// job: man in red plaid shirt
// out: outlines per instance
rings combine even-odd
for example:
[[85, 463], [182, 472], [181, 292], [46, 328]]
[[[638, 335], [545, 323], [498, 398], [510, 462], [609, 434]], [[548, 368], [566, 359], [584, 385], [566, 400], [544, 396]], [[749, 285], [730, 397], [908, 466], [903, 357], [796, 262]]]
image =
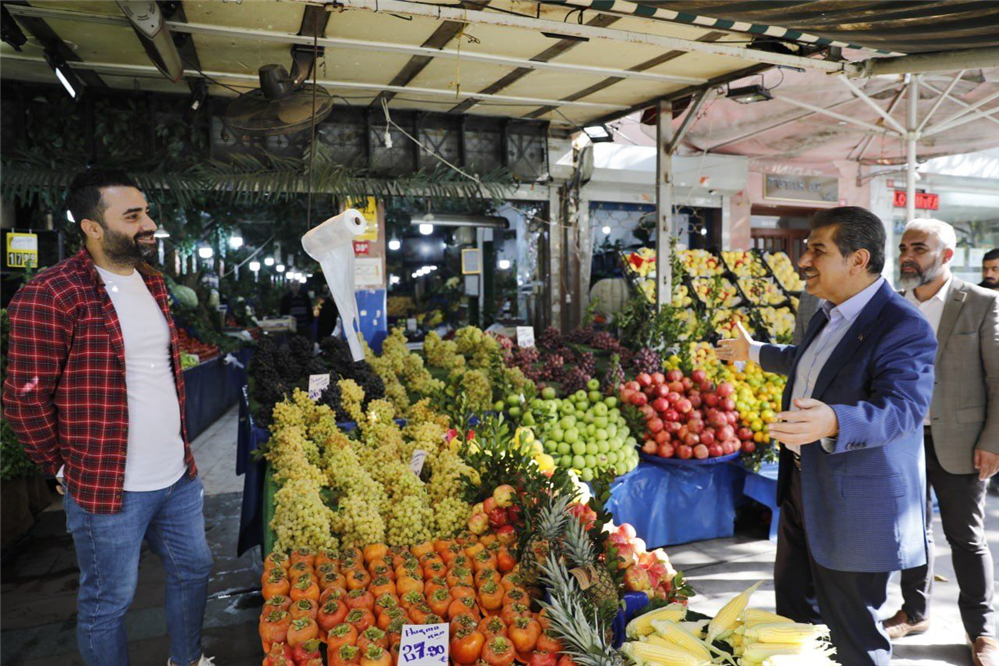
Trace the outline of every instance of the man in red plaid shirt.
[[70, 186], [67, 205], [86, 243], [79, 253], [39, 274], [16, 294], [10, 304], [9, 366], [3, 389], [4, 413], [31, 458], [47, 472], [64, 479], [67, 528], [73, 537], [80, 570], [77, 631], [80, 651], [87, 665], [118, 666], [129, 662], [123, 621], [136, 589], [142, 541], [160, 556], [166, 572], [166, 622], [171, 641], [169, 665], [211, 664], [201, 651], [201, 631], [213, 558], [205, 536], [202, 487], [187, 439], [184, 415], [184, 387], [176, 328], [170, 315], [167, 290], [162, 275], [146, 263], [156, 254], [155, 225], [144, 195], [125, 174], [93, 170], [78, 175]]

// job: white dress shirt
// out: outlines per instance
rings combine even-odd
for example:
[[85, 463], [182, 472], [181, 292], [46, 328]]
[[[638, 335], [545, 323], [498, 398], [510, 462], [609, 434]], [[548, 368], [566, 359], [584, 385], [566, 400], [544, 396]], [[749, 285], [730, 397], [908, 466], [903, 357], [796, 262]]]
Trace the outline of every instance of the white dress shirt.
[[[792, 383], [790, 411], [796, 411], [792, 400], [810, 398], [818, 378], [827, 361], [847, 333], [859, 314], [870, 301], [885, 282], [884, 277], [879, 277], [874, 283], [837, 306], [822, 300], [819, 311], [829, 320], [801, 354]], [[761, 349], [764, 343], [753, 343], [750, 348], [750, 359], [759, 364]], [[796, 457], [800, 456], [800, 445], [784, 444]], [[829, 452], [836, 446], [833, 440], [822, 440], [821, 445]]]
[[[934, 334], [938, 334], [943, 312], [952, 287], [953, 277], [949, 277], [937, 292], [925, 301], [921, 301], [916, 297], [914, 289], [907, 290], [904, 295], [905, 299], [915, 306], [933, 328]], [[924, 420], [924, 426], [932, 425], [929, 410]]]

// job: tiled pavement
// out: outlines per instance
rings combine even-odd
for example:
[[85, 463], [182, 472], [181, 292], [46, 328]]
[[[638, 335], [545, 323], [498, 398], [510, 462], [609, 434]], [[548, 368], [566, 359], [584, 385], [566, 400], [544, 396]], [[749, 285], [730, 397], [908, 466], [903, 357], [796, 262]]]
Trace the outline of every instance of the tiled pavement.
[[[4, 561], [0, 576], [0, 663], [4, 666], [82, 665], [75, 648], [75, 604], [78, 576], [73, 548], [59, 501], [43, 516], [22, 549]], [[210, 588], [204, 635], [205, 653], [215, 656], [218, 666], [256, 666], [262, 660], [256, 626], [260, 606], [259, 581], [251, 554], [235, 557], [242, 477], [235, 477], [235, 447], [237, 414], [234, 408], [192, 444], [206, 489], [206, 526], [216, 564]], [[698, 611], [715, 612], [726, 600], [759, 579], [767, 581], [753, 597], [753, 606], [774, 609], [772, 582], [773, 544], [748, 533], [734, 537], [677, 546], [667, 549], [675, 566], [685, 572], [699, 594], [691, 603]], [[937, 518], [937, 571], [948, 581], [936, 583], [930, 633], [901, 640], [897, 645], [895, 663], [916, 666], [971, 664], [956, 607], [957, 591], [950, 554]], [[163, 666], [168, 647], [163, 611], [163, 570], [157, 558], [144, 549], [140, 565], [139, 589], [126, 619], [131, 662], [135, 666]], [[993, 553], [999, 556], [999, 496], [989, 495], [988, 528]], [[896, 586], [889, 607], [893, 612], [900, 604]]]

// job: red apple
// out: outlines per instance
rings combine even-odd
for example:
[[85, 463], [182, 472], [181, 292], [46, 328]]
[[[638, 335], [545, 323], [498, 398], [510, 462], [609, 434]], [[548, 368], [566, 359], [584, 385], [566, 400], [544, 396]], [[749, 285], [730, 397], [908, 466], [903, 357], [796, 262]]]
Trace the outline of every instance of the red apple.
[[627, 590], [634, 592], [645, 592], [647, 595], [652, 589], [649, 577], [646, 570], [637, 566], [633, 566], [628, 569], [624, 579], [624, 583]]
[[669, 432], [672, 435], [676, 435], [682, 427], [682, 424], [677, 420], [665, 420], [665, 430]]
[[677, 447], [676, 452], [677, 457], [684, 460], [690, 459], [693, 455], [693, 451], [691, 447], [684, 444]]
[[641, 385], [636, 381], [633, 380], [625, 383], [625, 388], [634, 391], [641, 391]]
[[725, 411], [735, 411], [736, 407], [736, 404], [734, 400], [730, 398], [724, 398], [721, 402], [721, 408]]
[[636, 378], [636, 380], [642, 388], [649, 386], [652, 382], [651, 376], [647, 373], [640, 373]]
[[738, 424], [739, 416], [737, 412], [733, 412], [723, 412], [726, 417], [727, 423], [735, 427]]
[[651, 455], [655, 455], [657, 450], [657, 444], [654, 439], [650, 439], [645, 441], [641, 448], [641, 452]]
[[653, 409], [660, 413], [665, 412], [669, 407], [668, 401], [664, 398], [657, 398], [652, 404]]
[[676, 439], [681, 441], [685, 440], [689, 433], [689, 429], [686, 425], [682, 425], [679, 429], [676, 434]]
[[709, 456], [709, 452], [707, 447], [702, 444], [698, 444], [693, 450], [694, 456], [698, 459], [705, 459]]
[[664, 424], [662, 420], [657, 417], [648, 420], [646, 425], [649, 431], [653, 433], [657, 433], [663, 430]]
[[494, 509], [498, 506], [496, 499], [491, 496], [486, 498], [483, 502], [483, 509], [484, 513], [488, 514]]
[[632, 404], [632, 400], [636, 392], [630, 389], [626, 388], [620, 392], [619, 396], [622, 403], [628, 404]]
[[702, 369], [695, 369], [691, 374], [691, 380], [699, 384], [700, 384], [706, 381], [707, 377], [707, 373]]
[[701, 383], [700, 386], [700, 390], [705, 393], [710, 392], [714, 392], [715, 387], [714, 383], [709, 380]]
[[723, 453], [723, 447], [716, 443], [708, 447], [709, 455], [711, 457], [720, 457]]
[[498, 528], [495, 533], [496, 533], [497, 541], [504, 545], [509, 545], [516, 541], [517, 537], [516, 529], [509, 523]]
[[691, 411], [693, 408], [691, 403], [689, 399], [685, 398], [681, 398], [676, 404], [675, 407], [679, 413], [684, 414]]
[[629, 523], [623, 523], [619, 525], [616, 531], [619, 534], [623, 535], [629, 541], [637, 537], [637, 532], [633, 525]]
[[690, 433], [701, 434], [704, 430], [704, 423], [701, 419], [693, 418], [687, 422], [687, 427]]
[[693, 409], [688, 416], [690, 420], [695, 418], [704, 421], [704, 415], [702, 410], [698, 409]]
[[671, 408], [667, 409], [664, 415], [664, 420], [668, 421], [679, 422], [679, 414], [675, 409]]
[[682, 382], [678, 381], [670, 382], [668, 385], [669, 390], [680, 394], [684, 394], [686, 390]]
[[742, 447], [742, 450], [749, 454], [755, 453], [756, 446], [754, 442], [750, 440], [745, 442]]
[[648, 401], [647, 396], [643, 393], [639, 392], [632, 395], [632, 405], [639, 406], [646, 405]]
[[683, 377], [683, 373], [678, 369], [674, 369], [667, 372], [666, 377], [667, 381], [671, 382], [680, 381]]
[[669, 393], [669, 388], [665, 385], [658, 385], [655, 389], [655, 396], [658, 398], [666, 398]]
[[728, 425], [723, 426], [723, 427], [716, 429], [715, 435], [716, 439], [720, 441], [724, 441], [728, 439], [732, 439], [735, 435], [735, 432], [732, 426]]
[[714, 408], [719, 404], [719, 399], [715, 393], [711, 392], [703, 393], [703, 400], [707, 406]]
[[733, 394], [735, 390], [731, 384], [727, 382], [723, 382], [717, 386], [717, 391], [718, 395], [723, 398], [727, 398]]
[[647, 403], [639, 407], [638, 411], [646, 420], [655, 416], [656, 416], [656, 412], [651, 405]]
[[738, 429], [738, 438], [744, 441], [753, 439], [753, 432], [750, 428], [743, 426]]
[[658, 444], [669, 442], [671, 438], [669, 432], [664, 429], [656, 433], [655, 434], [654, 441]]
[[692, 380], [687, 377], [681, 378], [681, 383], [683, 386], [685, 391], [690, 391], [694, 384]]
[[710, 447], [711, 445], [715, 443], [716, 439], [714, 431], [707, 429], [700, 433], [702, 443]]
[[733, 451], [740, 451], [743, 447], [743, 442], [736, 438], [728, 440], [732, 447]]
[[676, 392], [668, 392], [666, 396], [666, 400], [667, 400], [669, 404], [674, 405], [680, 400], [682, 396]]
[[665, 376], [660, 372], [652, 373], [651, 378], [653, 384], [659, 385], [665, 383]]
[[689, 396], [689, 400], [691, 401], [692, 406], [696, 409], [702, 407], [702, 399], [700, 393], [694, 393]]
[[712, 427], [719, 428], [723, 427], [728, 424], [728, 420], [725, 414], [716, 410], [708, 414], [708, 422]]
[[694, 447], [700, 445], [700, 436], [695, 433], [688, 433], [684, 439], [684, 443], [689, 446]]
[[669, 442], [663, 443], [658, 446], [658, 456], [665, 458], [672, 458], [675, 453], [675, 449]]

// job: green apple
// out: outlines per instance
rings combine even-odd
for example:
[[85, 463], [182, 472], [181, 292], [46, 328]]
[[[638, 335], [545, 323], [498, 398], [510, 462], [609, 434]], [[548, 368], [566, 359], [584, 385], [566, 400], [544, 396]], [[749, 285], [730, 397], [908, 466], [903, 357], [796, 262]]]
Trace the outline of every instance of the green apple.
[[600, 386], [599, 380], [595, 379], [590, 379], [587, 384], [587, 388], [591, 391], [595, 391], [599, 390]]
[[578, 455], [584, 455], [587, 450], [587, 444], [580, 440], [578, 440], [571, 445], [572, 453]]
[[556, 398], [556, 390], [552, 387], [544, 387], [541, 393], [541, 397], [547, 400], [552, 400]]
[[568, 455], [571, 451], [571, 445], [567, 443], [563, 442], [558, 442], [556, 446], [557, 453], [561, 456]]

